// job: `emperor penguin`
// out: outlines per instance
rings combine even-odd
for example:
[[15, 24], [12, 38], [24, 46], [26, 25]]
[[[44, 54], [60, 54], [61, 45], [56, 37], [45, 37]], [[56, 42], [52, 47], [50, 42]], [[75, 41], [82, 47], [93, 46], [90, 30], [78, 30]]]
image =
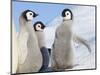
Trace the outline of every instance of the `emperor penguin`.
[[63, 19], [62, 23], [60, 23], [62, 24], [58, 26], [56, 30], [54, 44], [53, 43], [52, 54], [52, 61], [53, 59], [52, 63], [52, 67], [55, 71], [64, 70], [68, 68], [72, 68], [74, 65], [74, 61], [75, 57], [74, 59], [75, 55], [74, 57], [74, 51], [72, 47], [72, 35], [73, 37], [72, 32], [72, 28], [73, 18], [73, 14], [71, 10], [69, 9], [65, 9], [62, 11], [62, 15], [61, 15]]
[[46, 47], [46, 43], [44, 31], [45, 26], [41, 21], [37, 21], [33, 26], [36, 33], [38, 39], [39, 47], [41, 51], [43, 58], [43, 63], [41, 68], [39, 72], [46, 72], [48, 70], [49, 60], [49, 52], [47, 48]]
[[28, 10], [24, 10], [26, 11], [22, 12], [19, 18], [20, 29], [18, 37], [19, 49], [20, 47], [19, 52], [19, 61], [18, 66], [17, 73], [26, 73], [35, 72], [39, 72], [40, 68], [41, 70], [42, 63], [43, 61], [41, 52], [38, 44], [38, 40], [36, 34], [35, 35], [35, 30], [33, 28], [32, 20], [37, 16], [38, 16], [34, 11]]

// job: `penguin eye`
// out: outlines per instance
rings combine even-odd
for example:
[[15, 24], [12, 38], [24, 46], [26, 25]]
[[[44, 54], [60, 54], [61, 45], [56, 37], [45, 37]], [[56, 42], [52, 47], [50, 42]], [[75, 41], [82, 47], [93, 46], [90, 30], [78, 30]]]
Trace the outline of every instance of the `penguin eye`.
[[39, 25], [38, 23], [38, 27], [41, 27], [40, 23]]
[[32, 16], [33, 14], [34, 13], [30, 13], [28, 14]]
[[68, 11], [65, 13], [67, 17], [69, 14], [70, 16], [70, 12]]
[[69, 13], [66, 14], [69, 15]]
[[29, 14], [32, 15], [32, 13]]
[[39, 25], [38, 27], [40, 27]]

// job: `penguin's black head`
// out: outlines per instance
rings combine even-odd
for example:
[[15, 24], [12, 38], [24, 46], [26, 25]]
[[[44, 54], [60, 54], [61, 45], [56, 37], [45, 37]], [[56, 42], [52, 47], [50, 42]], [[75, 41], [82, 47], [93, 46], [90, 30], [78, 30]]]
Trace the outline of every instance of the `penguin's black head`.
[[73, 19], [73, 15], [71, 10], [69, 9], [64, 9], [62, 12], [62, 17], [67, 20], [72, 20]]
[[41, 21], [37, 21], [33, 26], [35, 31], [42, 31], [45, 27], [45, 26]]
[[27, 21], [32, 21], [33, 19], [34, 18], [39, 15], [34, 12], [30, 10], [25, 10], [22, 14], [22, 15], [25, 19]]

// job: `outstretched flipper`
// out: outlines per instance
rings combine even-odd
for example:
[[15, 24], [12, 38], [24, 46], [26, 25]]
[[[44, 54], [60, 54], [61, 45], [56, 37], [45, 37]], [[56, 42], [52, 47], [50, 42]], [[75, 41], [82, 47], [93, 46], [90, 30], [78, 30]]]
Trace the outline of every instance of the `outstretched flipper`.
[[91, 49], [89, 44], [88, 41], [81, 37], [75, 34], [73, 34], [73, 40], [74, 42], [83, 44], [87, 47], [89, 52], [91, 53]]

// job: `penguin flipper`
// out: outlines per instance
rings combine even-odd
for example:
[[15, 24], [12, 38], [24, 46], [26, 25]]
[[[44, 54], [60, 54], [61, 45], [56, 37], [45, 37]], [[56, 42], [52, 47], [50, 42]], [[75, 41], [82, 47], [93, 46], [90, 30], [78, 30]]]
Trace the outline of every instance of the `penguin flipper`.
[[43, 60], [42, 66], [40, 70], [38, 71], [41, 72], [47, 72], [48, 67], [49, 63], [49, 53], [47, 48], [43, 47], [40, 49], [42, 54]]
[[73, 36], [73, 40], [74, 42], [83, 44], [87, 47], [89, 52], [91, 53], [91, 49], [89, 44], [88, 41], [83, 38], [79, 36], [74, 34]]

